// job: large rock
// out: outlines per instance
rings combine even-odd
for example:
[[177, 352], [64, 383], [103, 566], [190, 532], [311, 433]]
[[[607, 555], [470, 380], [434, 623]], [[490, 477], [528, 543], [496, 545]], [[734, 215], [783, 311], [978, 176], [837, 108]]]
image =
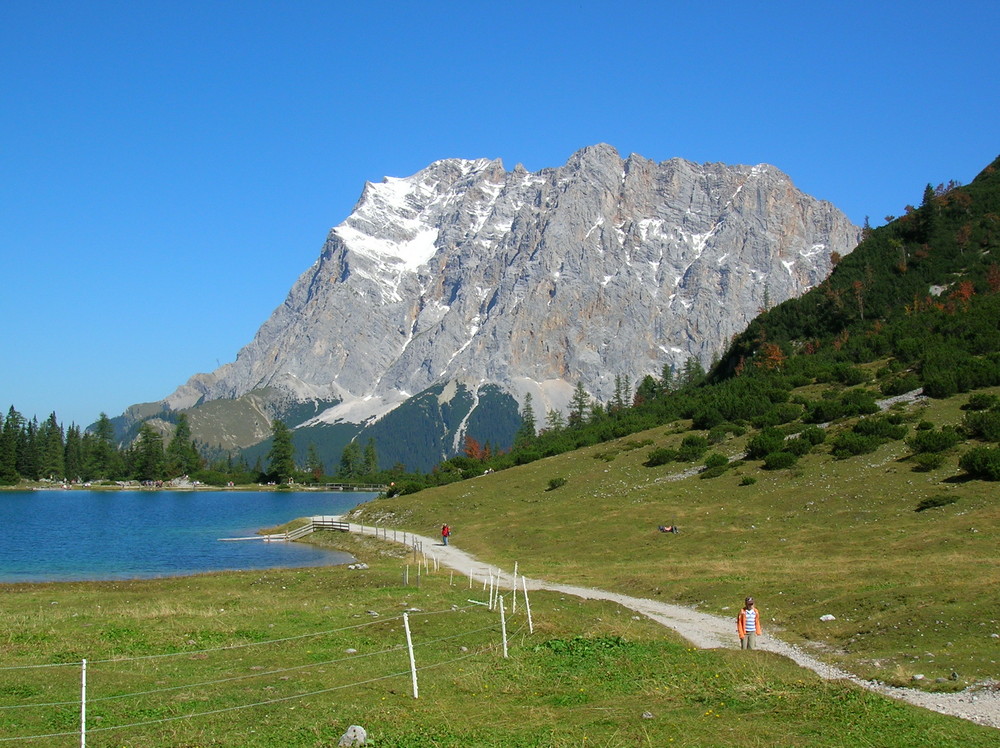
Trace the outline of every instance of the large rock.
[[832, 253], [847, 254], [859, 241], [859, 229], [832, 205], [802, 194], [776, 167], [699, 164], [679, 159], [657, 163], [634, 154], [623, 160], [611, 146], [597, 145], [575, 153], [564, 166], [532, 173], [519, 166], [507, 172], [500, 161], [452, 159], [436, 162], [411, 177], [367, 185], [351, 216], [331, 231], [320, 255], [235, 360], [212, 373], [196, 375], [164, 401], [174, 410], [264, 390], [298, 401], [340, 402], [316, 420], [359, 423], [383, 414], [432, 385], [444, 382], [464, 383], [474, 395], [483, 383], [497, 383], [521, 401], [530, 392], [540, 420], [549, 408], [564, 410], [578, 380], [600, 401], [610, 401], [619, 374], [632, 386], [646, 374], [659, 375], [665, 364], [680, 366], [691, 356], [706, 365], [762, 308], [802, 293], [829, 275]]

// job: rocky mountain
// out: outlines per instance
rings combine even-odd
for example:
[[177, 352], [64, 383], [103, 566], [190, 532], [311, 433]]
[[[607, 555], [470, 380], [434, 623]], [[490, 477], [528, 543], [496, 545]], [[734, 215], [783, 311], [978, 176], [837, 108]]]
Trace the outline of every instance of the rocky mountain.
[[[424, 467], [459, 449], [460, 439], [476, 425], [497, 445], [504, 435], [487, 435], [500, 423], [515, 423], [518, 405], [529, 392], [539, 418], [552, 409], [564, 411], [577, 381], [598, 401], [611, 400], [618, 376], [631, 383], [694, 357], [706, 365], [764, 308], [801, 294], [830, 274], [832, 254], [847, 255], [859, 241], [860, 230], [832, 205], [801, 193], [786, 175], [770, 165], [731, 166], [674, 159], [658, 163], [634, 154], [624, 159], [609, 145], [596, 145], [575, 153], [564, 166], [529, 172], [519, 165], [508, 172], [499, 160], [441, 160], [411, 176], [367, 184], [350, 217], [331, 230], [320, 255], [236, 359], [211, 373], [196, 375], [162, 402], [166, 410], [187, 410], [197, 437], [223, 447], [246, 446], [267, 436], [270, 417], [292, 413], [299, 432], [340, 426], [335, 443], [358, 437], [363, 428], [401, 435], [393, 420], [434, 431], [423, 452], [405, 455], [408, 467]], [[391, 465], [401, 456], [379, 442], [380, 462]]]

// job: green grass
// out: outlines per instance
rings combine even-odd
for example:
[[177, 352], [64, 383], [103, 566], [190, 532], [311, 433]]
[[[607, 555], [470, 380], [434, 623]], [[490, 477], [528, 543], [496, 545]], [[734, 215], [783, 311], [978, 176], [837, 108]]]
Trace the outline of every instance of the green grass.
[[[841, 683], [824, 682], [785, 659], [762, 652], [698, 651], [652, 622], [612, 603], [579, 600], [552, 593], [534, 593], [531, 602], [535, 633], [528, 634], [523, 603], [515, 615], [508, 609], [509, 658], [501, 658], [498, 615], [467, 601], [484, 596], [445, 570], [422, 575], [420, 586], [401, 587], [402, 552], [369, 539], [319, 532], [316, 539], [348, 548], [371, 565], [367, 571], [334, 568], [214, 574], [185, 578], [123, 582], [1, 586], [0, 667], [88, 660], [88, 746], [330, 746], [354, 723], [364, 726], [376, 748], [436, 746], [700, 746], [725, 745], [840, 746], [844, 745], [971, 746], [995, 745], [995, 731], [891, 701]], [[39, 669], [0, 669], [0, 706], [71, 702], [37, 709], [0, 709], [0, 738], [78, 731], [79, 665]], [[419, 673], [419, 699], [413, 699], [401, 615], [408, 609]], [[30, 745], [63, 746], [77, 738], [66, 736], [31, 741]]]
[[[525, 575], [691, 605], [712, 613], [733, 616], [744, 596], [754, 594], [770, 631], [864, 677], [910, 686], [912, 674], [925, 674], [921, 688], [954, 690], [996, 675], [998, 619], [995, 594], [1000, 577], [1000, 507], [996, 483], [964, 479], [957, 463], [967, 443], [947, 453], [944, 467], [930, 472], [915, 471], [905, 441], [890, 441], [871, 454], [837, 460], [829, 454], [830, 443], [818, 446], [789, 470], [761, 471], [759, 460], [738, 464], [712, 480], [667, 480], [686, 465], [643, 466], [651, 449], [678, 446], [682, 437], [674, 424], [626, 438], [630, 443], [648, 438], [650, 446], [635, 450], [604, 444], [406, 497], [374, 501], [357, 510], [357, 519], [432, 535], [445, 520], [453, 527], [453, 543], [486, 561], [510, 569], [515, 561]], [[938, 425], [961, 423], [966, 395], [907, 410], [910, 425], [926, 419]], [[749, 435], [719, 444], [715, 450], [732, 457], [742, 451]], [[926, 511], [915, 511], [927, 498], [945, 496], [955, 502]], [[567, 483], [556, 491], [545, 491], [552, 475], [566, 476]], [[657, 533], [658, 524], [679, 524], [680, 535]], [[820, 622], [827, 612], [837, 620]]]
[[[348, 551], [371, 567], [276, 570], [124, 582], [0, 585], [0, 707], [68, 703], [38, 708], [0, 708], [0, 738], [78, 731], [79, 661], [88, 659], [88, 746], [329, 746], [353, 723], [366, 727], [375, 748], [435, 746], [995, 746], [996, 731], [883, 698], [841, 682], [826, 682], [773, 653], [694, 650], [666, 629], [617, 605], [547, 593], [532, 594], [535, 634], [526, 633], [523, 605], [510, 619], [510, 657], [500, 658], [498, 617], [469, 602], [485, 595], [448, 571], [419, 575], [406, 548], [369, 538], [322, 531], [308, 541]], [[353, 520], [435, 536], [443, 521], [453, 526], [453, 543], [489, 562], [536, 577], [692, 605], [731, 617], [747, 593], [757, 597], [767, 630], [857, 674], [907, 686], [918, 672], [924, 688], [952, 690], [996, 675], [998, 510], [995, 484], [962, 480], [956, 462], [968, 443], [947, 453], [944, 467], [915, 473], [904, 441], [890, 441], [872, 454], [836, 461], [823, 444], [788, 470], [763, 471], [758, 460], [735, 464], [713, 480], [669, 478], [687, 465], [643, 466], [652, 448], [680, 446], [685, 424], [673, 424], [625, 439], [413, 495], [365, 503]], [[907, 418], [943, 425], [961, 421], [964, 396], [916, 409]], [[412, 699], [401, 613], [410, 609], [420, 680], [420, 699]], [[742, 452], [749, 434], [712, 447], [728, 457]], [[918, 512], [921, 501], [944, 496], [955, 502]], [[75, 736], [31, 740], [30, 745], [63, 746]], [[675, 522], [681, 534], [659, 534], [656, 526]], [[567, 478], [557, 490], [547, 490], [553, 475]], [[43, 669], [12, 667], [77, 662]], [[406, 563], [411, 585], [401, 585]]]

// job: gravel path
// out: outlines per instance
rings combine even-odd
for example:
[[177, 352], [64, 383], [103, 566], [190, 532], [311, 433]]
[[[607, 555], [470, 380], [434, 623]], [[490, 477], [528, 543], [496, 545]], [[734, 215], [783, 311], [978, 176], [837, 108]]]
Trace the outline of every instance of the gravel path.
[[[865, 680], [840, 669], [824, 663], [796, 647], [766, 634], [758, 639], [758, 648], [783, 655], [826, 679], [844, 679], [871, 691], [944, 714], [961, 718], [982, 725], [1000, 729], [1000, 685], [993, 683], [981, 688], [973, 687], [957, 693], [929, 693], [914, 689], [888, 686], [878, 682]], [[703, 613], [687, 607], [595, 589], [547, 582], [542, 580], [526, 578], [527, 588], [534, 590], [548, 590], [581, 598], [611, 601], [642, 614], [671, 629], [699, 648], [721, 648], [738, 646], [734, 619]], [[407, 544], [420, 543], [425, 555], [437, 559], [441, 565], [480, 580], [499, 575], [500, 584], [509, 588], [513, 583], [512, 571], [506, 572], [484, 563], [453, 545], [443, 546], [439, 540], [406, 533]], [[374, 535], [376, 530], [370, 526], [350, 524], [350, 532]]]

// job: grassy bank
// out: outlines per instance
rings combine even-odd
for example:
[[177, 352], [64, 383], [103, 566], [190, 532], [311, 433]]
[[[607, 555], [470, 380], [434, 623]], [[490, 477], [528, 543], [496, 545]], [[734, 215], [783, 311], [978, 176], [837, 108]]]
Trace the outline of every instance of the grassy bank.
[[[530, 601], [535, 634], [528, 633], [524, 605], [508, 614], [509, 658], [501, 658], [499, 616], [468, 601], [486, 597], [446, 571], [422, 573], [418, 589], [413, 566], [408, 587], [403, 587], [401, 551], [370, 539], [319, 533], [316, 540], [346, 549], [369, 564], [367, 571], [339, 568], [215, 574], [184, 578], [122, 582], [0, 586], [0, 738], [78, 731], [81, 659], [88, 659], [88, 746], [329, 746], [353, 723], [365, 726], [375, 746], [530, 746], [803, 745], [994, 745], [995, 731], [886, 700], [843, 684], [823, 682], [784, 659], [763, 652], [695, 651], [658, 626], [615, 605], [537, 592]], [[419, 699], [412, 698], [402, 612], [408, 611], [419, 674]], [[30, 745], [61, 746], [75, 737], [35, 738]], [[19, 668], [73, 662], [64, 667]]]
[[[485, 561], [510, 568], [516, 560], [524, 574], [686, 604], [717, 614], [733, 616], [747, 593], [755, 595], [770, 631], [860, 675], [900, 685], [914, 686], [913, 675], [924, 675], [920, 687], [948, 691], [996, 676], [1000, 647], [996, 592], [1000, 583], [1000, 504], [995, 483], [965, 479], [957, 463], [964, 445], [946, 455], [944, 466], [928, 472], [915, 472], [905, 441], [890, 441], [871, 454], [837, 460], [824, 444], [789, 470], [760, 470], [760, 461], [741, 462], [718, 477], [673, 479], [688, 465], [673, 463], [653, 468], [644, 466], [652, 448], [678, 446], [687, 428], [681, 423], [414, 495], [371, 502], [357, 510], [355, 520], [433, 535], [444, 521], [452, 525], [454, 543]], [[965, 396], [912, 407], [905, 412], [910, 428], [923, 419], [938, 425], [961, 423]], [[712, 448], [728, 456], [740, 455], [747, 444], [744, 436]], [[928, 511], [915, 511], [923, 500], [938, 496], [954, 502]], [[657, 525], [677, 523], [682, 529], [679, 535], [657, 533]], [[565, 484], [550, 490], [554, 478], [565, 479]]]

